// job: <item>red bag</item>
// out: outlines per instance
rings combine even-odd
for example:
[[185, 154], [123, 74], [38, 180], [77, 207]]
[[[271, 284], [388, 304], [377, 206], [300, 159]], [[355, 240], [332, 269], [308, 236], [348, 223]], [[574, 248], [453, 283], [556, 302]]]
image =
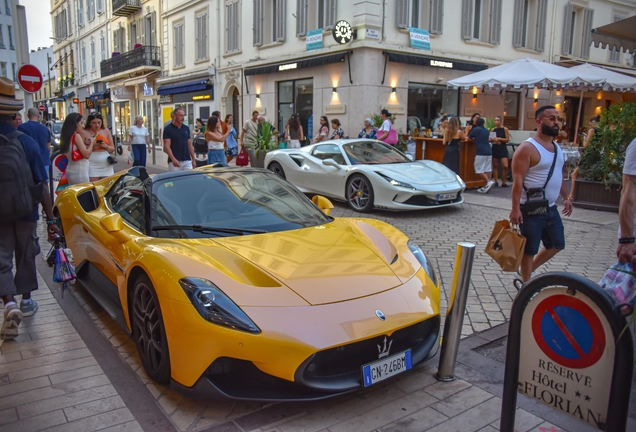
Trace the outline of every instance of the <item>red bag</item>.
[[246, 150], [243, 146], [239, 154], [236, 159], [236, 165], [241, 167], [250, 165], [249, 164], [249, 158]]
[[72, 160], [74, 161], [78, 161], [84, 159], [84, 157], [76, 146], [75, 141], [76, 134], [73, 134], [72, 139], [72, 149], [73, 147], [72, 154]]

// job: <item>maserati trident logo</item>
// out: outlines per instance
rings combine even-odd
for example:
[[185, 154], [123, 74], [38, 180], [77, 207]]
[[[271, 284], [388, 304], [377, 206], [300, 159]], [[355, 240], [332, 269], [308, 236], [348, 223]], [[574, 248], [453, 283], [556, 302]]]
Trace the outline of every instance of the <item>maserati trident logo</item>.
[[[378, 358], [380, 359], [388, 356], [391, 348], [392, 342], [392, 340], [386, 340], [388, 339], [385, 336], [383, 346], [379, 345], [377, 345], [378, 351]], [[388, 345], [387, 346], [387, 341], [388, 341]]]
[[384, 321], [386, 320], [386, 316], [384, 314], [381, 310], [376, 310], [375, 313], [378, 318], [382, 321]]

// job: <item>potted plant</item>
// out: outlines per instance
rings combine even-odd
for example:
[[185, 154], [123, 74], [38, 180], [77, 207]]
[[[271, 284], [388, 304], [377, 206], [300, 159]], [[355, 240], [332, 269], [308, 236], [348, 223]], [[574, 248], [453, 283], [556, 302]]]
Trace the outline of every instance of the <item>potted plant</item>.
[[70, 86], [74, 85], [74, 74], [71, 72], [68, 76], [68, 81]]
[[61, 78], [58, 78], [58, 86], [61, 91], [63, 88], [63, 78], [59, 77]]
[[636, 135], [636, 102], [612, 104], [601, 116], [601, 121], [596, 124], [594, 138], [583, 151], [578, 169], [579, 173], [576, 183], [574, 205], [579, 207], [613, 211], [617, 211], [620, 199], [620, 188], [622, 181], [622, 172], [626, 148]]
[[245, 142], [251, 167], [264, 168], [264, 161], [267, 151], [272, 150], [277, 148], [278, 136], [278, 132], [270, 121], [266, 121], [258, 125], [258, 132], [256, 137], [250, 136], [246, 137]]

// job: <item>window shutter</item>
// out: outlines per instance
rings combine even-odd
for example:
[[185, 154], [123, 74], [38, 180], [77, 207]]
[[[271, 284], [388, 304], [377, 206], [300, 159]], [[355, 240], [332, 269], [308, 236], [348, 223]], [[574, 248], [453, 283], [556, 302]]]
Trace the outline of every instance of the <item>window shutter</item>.
[[587, 59], [589, 58], [590, 50], [590, 46], [592, 42], [591, 33], [592, 28], [593, 24], [593, 20], [594, 10], [587, 7], [584, 11], [583, 31], [582, 38], [581, 53], [581, 57]]
[[443, 18], [444, 0], [431, 0], [430, 7], [430, 28], [429, 33], [434, 34], [442, 34], [443, 30]]
[[140, 32], [138, 31], [139, 35], [140, 33], [139, 40], [142, 45], [146, 45], [146, 41], [145, 34], [146, 36], [145, 30], [146, 32], [145, 23], [145, 17], [141, 17], [139, 20], [139, 24], [138, 25], [140, 28]]
[[153, 11], [151, 15], [151, 40], [152, 46], [158, 46], [156, 35], [156, 29], [157, 25], [156, 16], [156, 11]]
[[501, 12], [502, 8], [502, 0], [491, 0], [490, 30], [489, 43], [496, 45], [499, 45], [501, 41], [501, 22], [502, 16]]
[[286, 23], [285, 19], [286, 15], [286, 0], [273, 0], [277, 2], [276, 9], [277, 16], [276, 23], [276, 36], [275, 41], [285, 41], [285, 33]]
[[523, 43], [523, 36], [524, 4], [525, 4], [524, 0], [515, 0], [514, 6], [513, 27], [513, 33], [512, 37], [513, 47], [517, 48], [522, 47]]
[[325, 14], [326, 19], [325, 26], [326, 29], [332, 29], [334, 26], [336, 21], [337, 1], [335, 0], [325, 0], [326, 9]]
[[195, 56], [196, 60], [200, 60], [202, 57], [202, 46], [201, 48], [202, 35], [201, 16], [196, 16], [195, 19]]
[[308, 0], [297, 0], [296, 3], [297, 7], [296, 14], [296, 33], [297, 37], [303, 36], [306, 34], [307, 22], [307, 14]]
[[547, 0], [538, 0], [537, 13], [536, 37], [535, 44], [535, 50], [539, 52], [544, 52], [545, 50], [546, 29], [547, 11]]
[[253, 0], [253, 46], [262, 46], [263, 42], [263, 29], [262, 25], [263, 17], [263, 0]]
[[563, 55], [570, 55], [572, 54], [570, 50], [571, 37], [572, 25], [573, 25], [572, 18], [573, 7], [571, 3], [568, 3], [565, 8], [565, 14], [563, 30], [562, 51]]
[[408, 0], [397, 0], [397, 27], [405, 29], [409, 28], [408, 11]]
[[127, 37], [128, 44], [127, 51], [132, 50], [134, 42], [132, 38], [132, 23], [128, 23], [127, 25], [128, 29], [127, 28], [128, 34], [128, 39]]
[[98, 13], [102, 13], [103, 11], [103, 0], [97, 0], [97, 11]]
[[225, 13], [225, 29], [226, 47], [225, 49], [226, 53], [232, 51], [232, 35], [230, 29], [230, 24], [232, 20], [232, 10], [233, 4], [226, 4], [225, 7], [226, 8]]
[[472, 39], [472, 24], [474, 11], [473, 4], [472, 0], [462, 0], [462, 22], [461, 33], [463, 40]]

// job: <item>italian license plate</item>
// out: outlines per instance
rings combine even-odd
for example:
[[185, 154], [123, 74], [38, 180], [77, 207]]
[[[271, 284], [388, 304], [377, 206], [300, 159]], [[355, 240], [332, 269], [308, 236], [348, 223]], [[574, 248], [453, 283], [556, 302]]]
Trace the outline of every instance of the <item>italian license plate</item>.
[[362, 371], [364, 387], [367, 387], [371, 385], [403, 372], [412, 368], [411, 350], [407, 350], [405, 351], [369, 364], [362, 366]]
[[450, 200], [456, 199], [457, 195], [457, 192], [453, 193], [439, 194], [437, 196], [437, 201], [441, 201]]

